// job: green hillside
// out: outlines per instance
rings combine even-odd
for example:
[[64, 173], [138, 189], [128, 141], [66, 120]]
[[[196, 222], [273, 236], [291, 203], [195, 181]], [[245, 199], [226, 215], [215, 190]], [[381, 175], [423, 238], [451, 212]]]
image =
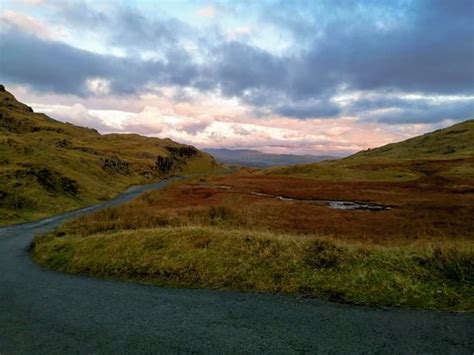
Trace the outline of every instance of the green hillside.
[[474, 120], [469, 120], [464, 122], [442, 129], [419, 136], [397, 143], [390, 144], [377, 148], [359, 152], [347, 158], [347, 160], [372, 159], [407, 159], [411, 160], [416, 159], [442, 160], [449, 159], [457, 159], [470, 158], [474, 157]]
[[95, 130], [57, 121], [44, 114], [36, 113], [28, 106], [17, 101], [13, 95], [0, 85], [0, 224], [21, 222], [84, 206], [102, 200], [109, 199], [130, 185], [155, 181], [173, 174], [203, 173], [218, 169], [218, 165], [211, 156], [191, 146], [179, 144], [171, 140], [145, 137], [134, 134], [117, 134], [101, 135]]
[[269, 174], [314, 178], [323, 180], [346, 181], [405, 181], [428, 178], [433, 181], [441, 179], [449, 181], [464, 181], [474, 179], [474, 120], [469, 120], [458, 124], [397, 143], [389, 144], [378, 148], [362, 151], [343, 159], [313, 164], [299, 165], [268, 169], [263, 172]]

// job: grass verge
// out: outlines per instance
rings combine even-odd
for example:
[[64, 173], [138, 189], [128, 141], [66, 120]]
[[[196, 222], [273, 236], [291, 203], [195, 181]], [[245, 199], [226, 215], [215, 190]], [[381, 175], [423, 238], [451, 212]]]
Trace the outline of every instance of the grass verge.
[[456, 247], [448, 243], [435, 245], [427, 242], [416, 242], [405, 247], [377, 246], [320, 237], [270, 233], [263, 231], [200, 226], [182, 226], [99, 233], [86, 236], [74, 235], [63, 236], [53, 233], [36, 238], [32, 251], [35, 259], [46, 267], [65, 272], [175, 287], [200, 287], [204, 288], [306, 295], [334, 301], [361, 305], [388, 306], [457, 311], [474, 311], [474, 256], [472, 244], [456, 242]]

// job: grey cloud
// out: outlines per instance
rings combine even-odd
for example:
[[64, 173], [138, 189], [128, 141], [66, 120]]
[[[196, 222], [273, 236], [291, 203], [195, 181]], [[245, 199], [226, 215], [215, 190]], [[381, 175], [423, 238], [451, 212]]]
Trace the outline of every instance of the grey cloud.
[[435, 99], [419, 98], [408, 99], [389, 93], [385, 93], [369, 98], [365, 98], [354, 100], [346, 107], [346, 112], [352, 114], [357, 114], [373, 110], [390, 109], [427, 109], [433, 106], [435, 103]]
[[56, 42], [45, 41], [20, 33], [11, 31], [0, 35], [0, 75], [3, 80], [21, 83], [29, 84], [39, 89], [70, 94], [80, 94], [84, 89], [83, 84], [88, 77], [99, 76], [111, 76], [105, 59], [100, 56]]
[[166, 48], [172, 48], [176, 46], [181, 38], [186, 37], [193, 36], [194, 32], [184, 23], [176, 19], [170, 18], [166, 18], [157, 11], [154, 15], [159, 15], [152, 20], [132, 7], [126, 6], [117, 6], [113, 3], [109, 3], [105, 2], [100, 5], [106, 6], [106, 10], [99, 10], [98, 7], [91, 7], [86, 2], [78, 0], [73, 1], [67, 0], [65, 1], [54, 1], [49, 4], [54, 11], [57, 19], [67, 25], [72, 26], [82, 31], [100, 31], [102, 37], [111, 45], [125, 48], [133, 54], [139, 55], [141, 49], [150, 50], [162, 50]]
[[[277, 56], [268, 51], [236, 41], [226, 42], [218, 35], [211, 33], [204, 37], [178, 20], [161, 18], [152, 20], [130, 8], [112, 9], [110, 13], [99, 12], [80, 2], [82, 9], [79, 17], [72, 7], [77, 2], [67, 2], [62, 10], [66, 21], [100, 29], [113, 44], [131, 50], [147, 49], [160, 51], [163, 57], [159, 60], [142, 60], [139, 55], [122, 58], [100, 55], [74, 48], [65, 44], [45, 41], [18, 33], [3, 33], [0, 39], [0, 76], [10, 81], [30, 84], [34, 87], [62, 93], [85, 95], [84, 83], [88, 78], [97, 76], [109, 79], [116, 94], [139, 92], [149, 83], [182, 87], [193, 87], [203, 90], [218, 90], [227, 96], [235, 96], [263, 111], [268, 110], [291, 117], [303, 118], [339, 115], [339, 109], [329, 98], [342, 90], [389, 91], [449, 94], [474, 93], [474, 20], [474, 2], [467, 0], [446, 1], [440, 0], [425, 1], [382, 3], [378, 1], [363, 2], [346, 1], [334, 2], [266, 3], [262, 11], [268, 11], [268, 21], [292, 33], [295, 41], [306, 40], [309, 46]], [[410, 110], [409, 121], [428, 120], [414, 103], [398, 101], [388, 106], [402, 110]], [[182, 47], [181, 40], [190, 38], [199, 44], [207, 61], [197, 64], [193, 56]], [[379, 29], [373, 18], [385, 19], [382, 15], [388, 16], [387, 22], [397, 15], [398, 25]], [[436, 107], [439, 113], [430, 117], [452, 116], [461, 118], [463, 113], [468, 114], [470, 110], [443, 111], [443, 107]], [[299, 6], [308, 10], [295, 12], [288, 22], [276, 21]], [[349, 113], [359, 112], [365, 108], [354, 105]], [[378, 118], [387, 121], [397, 121], [387, 116]], [[337, 15], [323, 17], [333, 9]], [[323, 18], [322, 24], [318, 26], [314, 19]], [[375, 13], [370, 23], [370, 10]], [[432, 104], [426, 110], [434, 109]]]
[[223, 44], [215, 48], [214, 52], [214, 56], [208, 66], [208, 72], [213, 78], [216, 85], [221, 88], [224, 94], [232, 96], [240, 96], [248, 89], [266, 89], [283, 88], [287, 73], [284, 59], [278, 58], [263, 50], [248, 45], [233, 41], [233, 42]]
[[474, 99], [468, 100], [456, 101], [444, 101], [440, 103], [431, 102], [426, 100], [420, 100], [416, 103], [413, 102], [406, 105], [401, 105], [397, 108], [391, 108], [385, 111], [379, 112], [373, 112], [364, 116], [366, 121], [374, 121], [382, 123], [393, 124], [422, 123], [434, 123], [449, 119], [457, 121], [474, 118]]
[[341, 109], [338, 105], [327, 100], [307, 100], [309, 101], [297, 102], [292, 102], [282, 105], [277, 106], [275, 110], [278, 114], [289, 117], [302, 118], [300, 119], [311, 118], [324, 118], [335, 117], [341, 113]]
[[147, 83], [158, 83], [168, 85], [192, 85], [193, 79], [198, 75], [198, 71], [185, 51], [171, 52], [167, 62], [154, 60], [144, 61], [137, 59], [117, 57], [97, 54], [75, 48], [59, 42], [46, 41], [22, 33], [10, 31], [2, 34], [0, 38], [0, 78], [7, 82], [11, 82], [28, 84], [40, 90], [83, 96], [90, 95], [85, 86], [87, 79], [98, 77], [110, 80], [114, 92], [120, 94], [127, 94], [141, 91]]
[[109, 33], [109, 39], [113, 45], [123, 46], [125, 45], [130, 48], [145, 48], [148, 50], [161, 50], [165, 47], [174, 47], [183, 36], [188, 36], [192, 33], [185, 24], [175, 19], [150, 20], [136, 11], [128, 9], [126, 10], [120, 10], [116, 17], [111, 18], [109, 22], [117, 30]]
[[[394, 27], [384, 30], [377, 28], [375, 23], [357, 21], [358, 15], [362, 13], [356, 9], [365, 6], [358, 2], [331, 2], [327, 10], [335, 8], [346, 15], [322, 20], [326, 24], [321, 28], [310, 29], [302, 18], [290, 27], [301, 26], [301, 31], [295, 31], [295, 36], [313, 36], [313, 40], [308, 50], [292, 57], [285, 64], [285, 68], [289, 74], [285, 90], [290, 95], [299, 97], [323, 94], [334, 91], [339, 85], [346, 85], [353, 89], [396, 89], [404, 91], [418, 91], [443, 93], [474, 92], [474, 23], [472, 19], [474, 12], [474, 2], [460, 0], [451, 2], [441, 1], [419, 1], [411, 3], [410, 7], [400, 9], [410, 15]], [[291, 13], [288, 3], [282, 7], [274, 6], [273, 14], [280, 12]], [[386, 13], [397, 5], [383, 4]], [[380, 2], [371, 2], [378, 5], [373, 11], [381, 11]], [[317, 17], [319, 9], [313, 9]]]
[[[474, 2], [457, 1], [453, 4], [442, 1], [414, 2], [414, 8], [404, 10], [412, 14], [410, 18], [404, 18], [400, 26], [380, 31], [374, 24], [353, 21], [354, 17], [336, 18], [324, 26], [324, 36], [316, 36], [308, 50], [282, 58], [251, 46], [234, 43], [217, 47], [217, 59], [212, 62], [212, 80], [228, 95], [238, 96], [248, 103], [266, 106], [276, 112], [299, 118], [317, 116], [324, 112], [331, 116], [337, 115], [337, 108], [326, 99], [327, 109], [320, 106], [311, 109], [310, 105], [297, 106], [305, 101], [324, 98], [335, 94], [342, 86], [349, 90], [373, 90], [452, 94], [474, 93], [474, 26], [470, 18], [474, 11]], [[355, 2], [340, 2], [335, 6], [349, 11]], [[304, 33], [310, 31], [303, 22]], [[286, 4], [281, 11], [288, 11]]]
[[84, 29], [98, 28], [108, 20], [108, 16], [105, 12], [97, 11], [88, 5], [85, 1], [79, 0], [51, 0], [42, 5], [54, 9], [56, 20], [59, 22], [67, 23], [74, 26], [80, 27]]
[[343, 112], [348, 115], [359, 115], [366, 121], [374, 121], [392, 124], [419, 123], [433, 123], [448, 119], [455, 120], [462, 120], [474, 117], [474, 98], [470, 97], [447, 98], [443, 97], [424, 97], [408, 98], [395, 94], [385, 92], [369, 97], [354, 100], [345, 106]]

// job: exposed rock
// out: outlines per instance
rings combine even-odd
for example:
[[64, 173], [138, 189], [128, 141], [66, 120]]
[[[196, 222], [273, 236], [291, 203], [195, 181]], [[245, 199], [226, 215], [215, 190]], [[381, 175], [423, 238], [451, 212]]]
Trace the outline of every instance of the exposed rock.
[[74, 180], [62, 175], [58, 172], [52, 171], [46, 168], [40, 168], [32, 164], [28, 163], [18, 164], [26, 169], [20, 169], [15, 171], [14, 176], [17, 179], [35, 178], [38, 183], [46, 190], [54, 193], [63, 192], [67, 194], [72, 196], [76, 196], [79, 192], [79, 184]]
[[8, 205], [10, 207], [15, 209], [30, 208], [35, 207], [35, 202], [23, 196], [19, 196], [9, 195], [7, 199], [3, 200], [2, 199], [2, 204]]
[[173, 168], [176, 162], [176, 160], [172, 158], [168, 157], [166, 157], [158, 156], [156, 160], [155, 164], [157, 168], [161, 173], [165, 174], [171, 171]]
[[11, 116], [5, 112], [2, 112], [2, 115], [0, 117], [0, 128], [3, 128], [10, 132], [15, 133], [22, 133], [31, 132], [33, 125], [31, 121], [27, 119], [16, 119]]
[[159, 156], [156, 158], [155, 165], [159, 172], [166, 174], [170, 172], [175, 169], [177, 169], [185, 163], [187, 159], [194, 156], [198, 154], [199, 151], [195, 148], [191, 146], [175, 147], [168, 146], [167, 149], [171, 156]]
[[39, 183], [48, 190], [54, 192], [56, 191], [56, 183], [54, 175], [51, 171], [45, 168], [43, 168], [35, 172], [35, 175]]
[[60, 185], [62, 190], [66, 193], [72, 196], [76, 196], [79, 192], [79, 184], [74, 180], [64, 176], [60, 178]]
[[65, 133], [64, 129], [60, 128], [44, 126], [34, 126], [31, 128], [31, 132], [46, 131], [60, 133]]
[[166, 148], [173, 156], [182, 158], [183, 157], [189, 158], [194, 156], [198, 154], [198, 150], [195, 147], [191, 146], [185, 146], [181, 147], [166, 147]]
[[130, 168], [129, 163], [116, 157], [112, 157], [110, 158], [102, 158], [101, 160], [102, 168], [107, 171], [124, 175], [128, 175], [132, 172]]
[[55, 144], [56, 147], [63, 148], [70, 148], [72, 144], [70, 141], [71, 140], [64, 139], [57, 141]]

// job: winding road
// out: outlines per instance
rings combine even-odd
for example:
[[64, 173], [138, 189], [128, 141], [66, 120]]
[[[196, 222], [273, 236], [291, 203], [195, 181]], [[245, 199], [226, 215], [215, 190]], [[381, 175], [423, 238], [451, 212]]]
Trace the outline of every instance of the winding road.
[[188, 353], [250, 353], [260, 352], [273, 353], [414, 353], [472, 354], [474, 350], [474, 315], [437, 312], [352, 307], [304, 298], [259, 294], [164, 288], [75, 276], [45, 270], [32, 261], [28, 253], [29, 245], [37, 233], [48, 231], [67, 219], [106, 207], [121, 204], [146, 191], [163, 188], [168, 182], [163, 182], [132, 188], [117, 198], [102, 204], [63, 214], [36, 222], [0, 228], [0, 354], [43, 353]]

